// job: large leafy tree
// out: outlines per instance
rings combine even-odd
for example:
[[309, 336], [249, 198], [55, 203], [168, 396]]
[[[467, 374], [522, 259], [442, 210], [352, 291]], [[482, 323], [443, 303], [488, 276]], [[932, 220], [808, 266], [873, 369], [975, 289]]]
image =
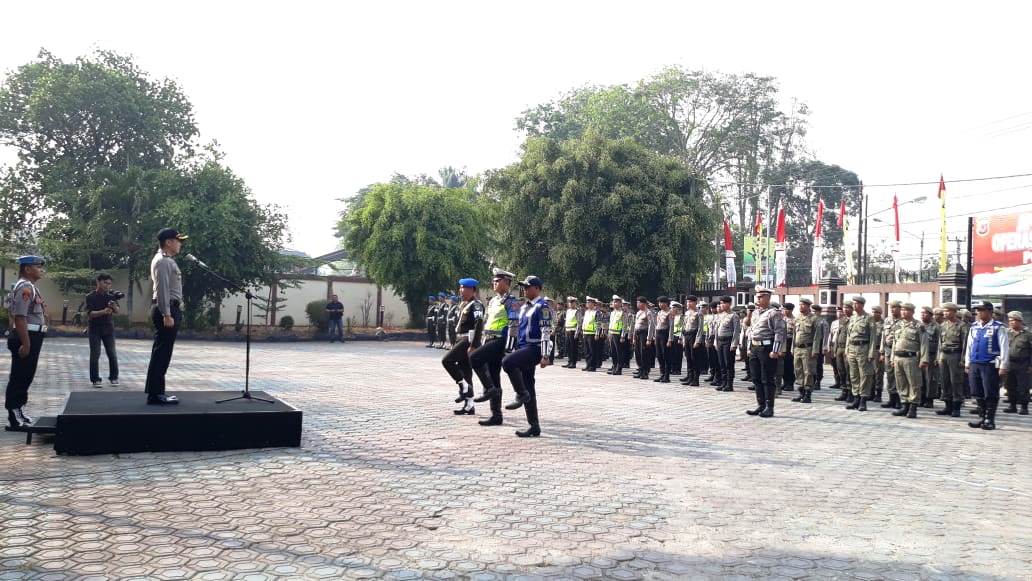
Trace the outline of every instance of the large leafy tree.
[[404, 180], [395, 180], [390, 183], [375, 184], [365, 189], [359, 202], [349, 206], [337, 230], [344, 235], [344, 246], [374, 280], [397, 290], [408, 306], [410, 323], [414, 325], [422, 318], [428, 294], [444, 289], [455, 289], [457, 279], [463, 276], [483, 276], [487, 268], [483, 247], [487, 229], [480, 213], [474, 203], [474, 194], [466, 189], [447, 188]]
[[655, 153], [629, 139], [614, 141], [589, 131], [585, 136], [561, 141], [546, 137], [530, 138], [525, 144], [521, 160], [493, 174], [486, 183], [487, 192], [501, 202], [500, 223], [511, 232], [509, 243], [497, 250], [502, 263], [520, 271], [541, 275], [550, 286], [569, 292], [603, 294], [608, 292], [656, 294], [681, 290], [691, 274], [704, 270], [714, 257], [713, 235], [719, 223], [718, 214], [703, 200], [702, 190], [689, 168], [677, 159]]

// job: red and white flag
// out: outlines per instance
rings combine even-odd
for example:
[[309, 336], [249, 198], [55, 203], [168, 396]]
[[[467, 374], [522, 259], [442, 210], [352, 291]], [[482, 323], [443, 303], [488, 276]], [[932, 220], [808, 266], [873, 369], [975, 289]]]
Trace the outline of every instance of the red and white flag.
[[823, 224], [824, 204], [823, 199], [820, 199], [817, 207], [816, 222], [814, 234], [815, 236], [812, 255], [811, 272], [811, 283], [816, 286], [823, 276]]
[[780, 287], [787, 287], [787, 249], [785, 225], [785, 214], [784, 209], [780, 201], [777, 210], [776, 227], [775, 250], [775, 263], [776, 273], [775, 286]]
[[900, 284], [900, 233], [899, 212], [898, 197], [894, 194], [892, 207], [894, 215], [894, 243], [892, 249], [892, 253], [894, 265], [894, 277], [895, 283]]
[[736, 287], [737, 282], [737, 274], [735, 266], [735, 253], [733, 249], [733, 243], [732, 232], [727, 218], [725, 216], [723, 225], [724, 229], [724, 250], [726, 261], [726, 265], [725, 270], [728, 288]]

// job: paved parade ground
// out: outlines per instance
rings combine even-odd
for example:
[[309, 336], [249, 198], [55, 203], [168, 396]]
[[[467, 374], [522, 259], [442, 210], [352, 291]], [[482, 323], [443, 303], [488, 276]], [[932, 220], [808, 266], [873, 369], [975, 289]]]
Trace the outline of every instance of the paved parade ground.
[[[845, 411], [828, 388], [817, 392], [813, 405], [777, 401], [776, 418], [760, 419], [742, 413], [756, 401], [740, 382], [734, 394], [552, 367], [537, 372], [543, 437], [518, 440], [512, 431], [526, 427], [522, 411], [508, 412], [504, 427], [481, 428], [474, 417], [453, 417], [455, 388], [438, 362], [443, 352], [414, 343], [258, 344], [253, 349], [253, 389], [266, 391], [305, 411], [302, 448], [72, 457], [56, 456], [50, 443], [25, 446], [23, 434], [0, 433], [0, 579], [145, 578], [149, 579], [392, 578], [495, 578], [515, 576], [595, 579], [790, 578], [916, 579], [965, 578], [1032, 579], [1032, 418], [999, 413], [996, 432], [968, 429], [969, 416], [945, 419], [921, 408], [919, 420], [897, 419], [875, 404], [868, 413]], [[242, 384], [243, 344], [179, 342], [169, 375], [169, 390], [233, 390]], [[70, 389], [88, 389], [86, 340], [48, 339], [27, 409], [33, 415], [58, 413]], [[143, 341], [119, 341], [123, 390], [142, 390], [150, 345]]]

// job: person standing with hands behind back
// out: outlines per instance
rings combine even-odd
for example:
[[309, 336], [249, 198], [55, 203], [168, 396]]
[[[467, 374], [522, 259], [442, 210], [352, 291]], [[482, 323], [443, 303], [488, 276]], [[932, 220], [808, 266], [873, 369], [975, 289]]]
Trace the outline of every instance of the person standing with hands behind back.
[[326, 309], [328, 316], [330, 344], [337, 340], [344, 343], [343, 328], [342, 322], [344, 306], [339, 300], [338, 295], [333, 294], [330, 301], [326, 304]]
[[90, 352], [90, 362], [89, 366], [90, 380], [93, 387], [99, 388], [103, 386], [99, 371], [99, 362], [101, 345], [103, 345], [109, 364], [109, 380], [112, 386], [118, 386], [119, 371], [114, 336], [113, 315], [120, 313], [118, 302], [111, 297], [112, 278], [110, 274], [102, 273], [96, 277], [96, 289], [86, 296], [85, 300], [88, 312], [88, 333]]
[[154, 405], [165, 405], [178, 404], [178, 397], [165, 395], [165, 378], [182, 318], [181, 303], [183, 294], [181, 271], [173, 258], [180, 253], [183, 241], [189, 237], [172, 228], [164, 228], [158, 234], [159, 248], [152, 260], [150, 269], [153, 289], [151, 318], [155, 329], [155, 334], [145, 387], [148, 396], [147, 403]]

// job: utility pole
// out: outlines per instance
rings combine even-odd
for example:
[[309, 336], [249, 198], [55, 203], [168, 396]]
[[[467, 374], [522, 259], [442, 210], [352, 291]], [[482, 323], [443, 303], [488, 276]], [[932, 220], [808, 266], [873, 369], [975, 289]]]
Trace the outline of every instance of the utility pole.
[[866, 221], [863, 217], [863, 213], [866, 206], [864, 202], [862, 181], [859, 190], [859, 203], [858, 224], [859, 222], [858, 233], [857, 262], [856, 266], [857, 272], [857, 282], [862, 284], [864, 273], [864, 256], [865, 252], [864, 243], [864, 228]]
[[920, 243], [920, 253], [918, 273], [918, 282], [923, 282], [923, 263], [924, 249], [925, 233], [926, 232], [922, 231]]

